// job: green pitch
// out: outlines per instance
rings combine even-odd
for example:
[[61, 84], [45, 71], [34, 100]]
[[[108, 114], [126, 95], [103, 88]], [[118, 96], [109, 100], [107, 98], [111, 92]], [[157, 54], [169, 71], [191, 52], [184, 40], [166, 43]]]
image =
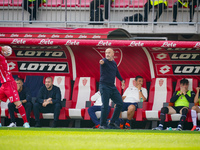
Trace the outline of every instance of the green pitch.
[[163, 131], [141, 130], [110, 130], [88, 129], [82, 129], [60, 128], [53, 129], [51, 128], [32, 128], [28, 129], [20, 128], [0, 128], [0, 150], [55, 150], [84, 149], [88, 150], [101, 149], [147, 149], [194, 149], [200, 149], [200, 132], [181, 131]]

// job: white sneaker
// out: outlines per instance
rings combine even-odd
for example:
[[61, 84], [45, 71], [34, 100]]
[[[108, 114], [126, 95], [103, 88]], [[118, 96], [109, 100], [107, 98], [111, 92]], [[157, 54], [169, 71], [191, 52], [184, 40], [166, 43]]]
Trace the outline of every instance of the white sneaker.
[[23, 127], [26, 128], [30, 128], [30, 126], [28, 122], [27, 122], [23, 124]]
[[8, 126], [6, 127], [18, 127], [16, 125], [16, 121], [15, 123], [11, 122], [13, 123], [9, 123], [11, 124]]
[[2, 124], [0, 122], [0, 127], [2, 127]]

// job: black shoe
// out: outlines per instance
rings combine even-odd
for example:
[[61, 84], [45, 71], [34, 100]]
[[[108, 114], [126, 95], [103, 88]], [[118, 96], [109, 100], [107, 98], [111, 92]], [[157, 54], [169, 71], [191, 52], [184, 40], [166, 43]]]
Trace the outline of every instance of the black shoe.
[[193, 26], [194, 24], [195, 23], [190, 20], [189, 22], [190, 23], [188, 24]]
[[29, 24], [32, 24], [32, 16], [30, 14], [29, 19]]
[[52, 128], [56, 128], [58, 123], [56, 122], [58, 121], [54, 121], [52, 127]]
[[173, 23], [169, 24], [170, 25], [177, 25], [176, 21], [174, 19]]
[[120, 129], [120, 127], [115, 123], [113, 123], [109, 122], [108, 125], [109, 128], [112, 129]]
[[40, 122], [36, 122], [35, 127], [41, 127]]
[[99, 126], [98, 130], [99, 129], [108, 129], [108, 127], [106, 126]]

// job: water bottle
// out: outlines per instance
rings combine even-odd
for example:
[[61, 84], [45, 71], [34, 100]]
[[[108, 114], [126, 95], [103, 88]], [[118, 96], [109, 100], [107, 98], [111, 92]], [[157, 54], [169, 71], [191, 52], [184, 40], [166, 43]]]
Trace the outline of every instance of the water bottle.
[[141, 102], [143, 102], [143, 98], [141, 96], [140, 101]]

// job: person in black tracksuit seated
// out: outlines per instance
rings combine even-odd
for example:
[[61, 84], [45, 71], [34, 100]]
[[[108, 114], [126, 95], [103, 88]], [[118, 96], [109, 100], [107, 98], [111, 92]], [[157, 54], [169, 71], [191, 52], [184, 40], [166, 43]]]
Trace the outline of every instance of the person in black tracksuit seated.
[[171, 103], [174, 103], [174, 106], [170, 106], [164, 107], [161, 109], [160, 119], [161, 119], [158, 127], [152, 129], [155, 130], [163, 130], [163, 127], [165, 119], [166, 114], [173, 114], [180, 113], [181, 115], [180, 122], [179, 122], [176, 130], [181, 131], [183, 129], [183, 125], [186, 119], [189, 107], [189, 103], [193, 103], [194, 102], [195, 92], [193, 91], [188, 90], [189, 82], [188, 80], [184, 78], [180, 82], [180, 91], [177, 91], [175, 92], [170, 100]]
[[57, 123], [59, 118], [60, 110], [62, 106], [61, 105], [61, 93], [60, 88], [54, 85], [53, 84], [53, 80], [51, 77], [47, 77], [45, 80], [45, 84], [39, 91], [39, 93], [36, 102], [33, 107], [35, 119], [36, 122], [35, 127], [41, 127], [40, 121], [39, 119], [40, 113], [54, 113], [54, 120], [53, 127], [57, 127]]
[[[23, 80], [20, 78], [16, 78], [15, 80], [17, 85], [17, 89], [20, 99], [21, 102], [25, 109], [27, 118], [27, 121], [30, 122], [30, 115], [32, 108], [33, 105], [31, 101], [31, 96], [29, 88], [25, 87], [23, 84]], [[14, 127], [18, 126], [16, 124], [14, 112], [17, 112], [18, 114], [18, 109], [16, 109], [16, 107], [14, 103], [8, 103], [8, 107], [10, 115], [11, 121], [11, 122], [8, 127]]]

